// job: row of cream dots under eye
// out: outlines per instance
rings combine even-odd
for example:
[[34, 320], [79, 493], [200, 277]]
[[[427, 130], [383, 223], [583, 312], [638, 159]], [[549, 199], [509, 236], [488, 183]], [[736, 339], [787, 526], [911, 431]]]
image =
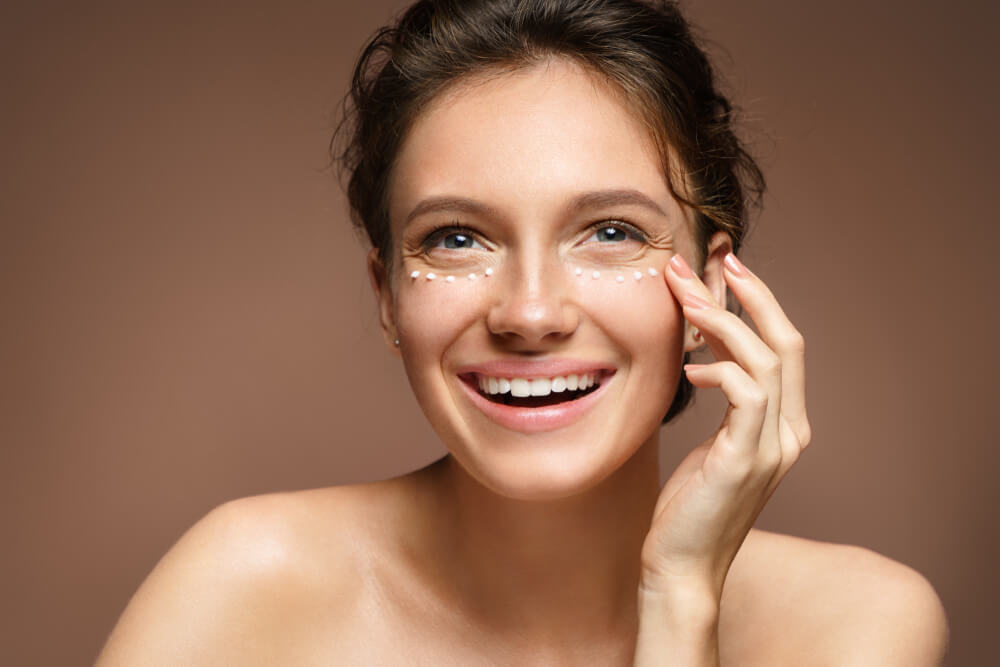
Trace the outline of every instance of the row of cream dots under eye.
[[[641, 271], [635, 270], [632, 274], [635, 281], [639, 281], [644, 276]], [[429, 281], [435, 280], [438, 276], [432, 272], [425, 273], [425, 279]], [[421, 277], [421, 272], [416, 270], [410, 273], [411, 280], [416, 280]], [[654, 268], [650, 267], [646, 270], [650, 276], [657, 276], [659, 272]], [[456, 281], [455, 275], [449, 275], [443, 278], [448, 284]], [[591, 272], [591, 277], [596, 280], [602, 276], [600, 271], [595, 270]], [[623, 274], [617, 274], [615, 278], [617, 283], [623, 283], [626, 279]], [[493, 275], [494, 271], [491, 267], [484, 270], [484, 278]], [[584, 272], [583, 268], [578, 267], [574, 269], [575, 276], [582, 276]], [[466, 277], [471, 281], [477, 279], [477, 274], [473, 273], [469, 273]]]

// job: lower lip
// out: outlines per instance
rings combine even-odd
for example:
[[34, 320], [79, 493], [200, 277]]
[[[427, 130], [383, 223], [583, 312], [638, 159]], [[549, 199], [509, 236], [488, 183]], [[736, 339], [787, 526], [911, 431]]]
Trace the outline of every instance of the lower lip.
[[536, 433], [550, 431], [565, 427], [582, 418], [601, 397], [614, 375], [602, 377], [602, 382], [596, 390], [577, 399], [545, 407], [528, 408], [507, 405], [490, 401], [464, 381], [459, 381], [470, 396], [473, 403], [488, 417], [502, 426], [511, 430], [528, 433]]

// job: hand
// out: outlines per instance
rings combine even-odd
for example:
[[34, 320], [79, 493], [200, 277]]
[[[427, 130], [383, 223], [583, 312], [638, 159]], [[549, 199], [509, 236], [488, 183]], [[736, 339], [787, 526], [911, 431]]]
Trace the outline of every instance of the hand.
[[743, 320], [718, 305], [707, 288], [678, 254], [673, 257], [664, 278], [683, 307], [685, 318], [700, 330], [717, 361], [710, 364], [685, 366], [688, 379], [696, 388], [720, 387], [730, 404], [718, 430], [684, 459], [662, 489], [642, 551], [642, 592], [671, 596], [677, 591], [707, 593], [719, 602], [730, 565], [753, 524], [773, 491], [811, 440], [805, 405], [804, 342], [766, 286], [731, 254], [726, 257], [723, 273], [727, 284], [760, 331], [759, 337]]

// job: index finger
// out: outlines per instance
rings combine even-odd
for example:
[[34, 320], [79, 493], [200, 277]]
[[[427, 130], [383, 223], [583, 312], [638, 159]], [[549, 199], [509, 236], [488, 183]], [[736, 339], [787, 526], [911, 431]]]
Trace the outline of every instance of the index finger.
[[726, 257], [724, 263], [724, 275], [727, 283], [755, 325], [763, 341], [780, 357], [782, 364], [782, 400], [781, 411], [798, 436], [803, 446], [807, 444], [810, 436], [805, 401], [805, 345], [803, 336], [791, 322], [771, 291], [761, 279], [747, 269], [731, 252]]

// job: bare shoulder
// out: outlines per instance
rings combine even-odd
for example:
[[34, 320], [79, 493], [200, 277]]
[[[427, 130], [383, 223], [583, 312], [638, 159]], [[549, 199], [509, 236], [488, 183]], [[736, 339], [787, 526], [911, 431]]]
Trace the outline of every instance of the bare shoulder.
[[160, 561], [130, 601], [97, 662], [100, 667], [115, 665], [178, 664], [267, 664], [311, 661], [300, 653], [310, 645], [309, 636], [336, 626], [338, 613], [347, 614], [363, 585], [359, 575], [365, 541], [357, 529], [365, 520], [360, 501], [371, 493], [364, 485], [255, 496], [232, 501], [215, 508], [188, 530]]
[[[877, 665], [940, 666], [947, 647], [949, 632], [945, 610], [934, 588], [924, 576], [910, 567], [862, 547], [815, 541], [754, 529], [734, 562], [723, 598], [720, 634], [729, 633], [733, 640], [723, 651], [730, 650], [730, 664]], [[751, 663], [746, 660], [747, 655], [757, 658]]]

